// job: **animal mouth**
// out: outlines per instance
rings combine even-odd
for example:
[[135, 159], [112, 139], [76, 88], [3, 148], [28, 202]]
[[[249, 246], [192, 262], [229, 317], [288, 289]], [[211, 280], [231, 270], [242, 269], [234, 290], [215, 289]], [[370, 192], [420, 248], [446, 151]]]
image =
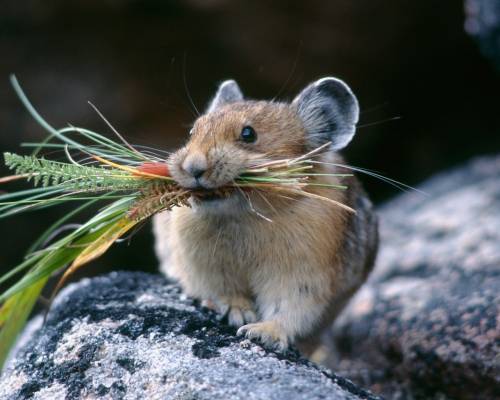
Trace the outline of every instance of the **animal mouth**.
[[198, 189], [192, 192], [192, 197], [201, 202], [208, 202], [225, 199], [230, 197], [234, 190], [231, 188], [219, 188], [215, 189]]

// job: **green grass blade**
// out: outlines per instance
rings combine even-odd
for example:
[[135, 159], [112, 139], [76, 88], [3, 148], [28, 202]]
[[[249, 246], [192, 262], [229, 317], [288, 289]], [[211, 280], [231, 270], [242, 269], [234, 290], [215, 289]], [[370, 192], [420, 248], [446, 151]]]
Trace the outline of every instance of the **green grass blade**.
[[43, 254], [35, 254], [37, 255], [30, 256], [27, 258], [20, 264], [0, 277], [0, 284], [6, 281], [18, 273], [32, 266], [37, 262], [43, 257]]
[[[0, 202], [4, 202], [8, 200], [19, 198], [34, 198], [32, 199], [40, 198], [44, 196], [48, 196], [53, 194], [62, 193], [64, 189], [55, 187], [40, 187], [36, 188], [18, 191], [10, 193], [5, 193], [0, 196]], [[36, 195], [38, 197], [32, 197]]]
[[[0, 302], [6, 301], [9, 297], [33, 284], [40, 279], [47, 277], [71, 262], [89, 245], [94, 241], [98, 240], [113, 224], [124, 216], [130, 205], [130, 199], [121, 199], [110, 205], [73, 232], [51, 245], [49, 249], [40, 252], [32, 253], [32, 257], [39, 257], [40, 254], [44, 254], [26, 275], [6, 291], [0, 295]], [[29, 262], [29, 259], [22, 264]]]
[[[50, 276], [56, 271], [71, 263], [75, 269], [80, 267], [104, 253], [111, 244], [120, 236], [134, 226], [136, 222], [128, 220], [122, 213], [109, 219], [100, 225], [97, 230], [88, 232], [67, 246], [57, 248], [41, 258], [33, 269], [21, 280], [0, 296], [0, 302], [4, 302], [0, 310], [0, 371], [7, 357], [10, 350], [31, 312], [37, 299]], [[68, 242], [67, 237], [61, 242]], [[105, 216], [113, 216], [112, 212]]]
[[23, 328], [41, 292], [47, 281], [47, 277], [36, 282], [35, 284], [11, 297], [4, 303], [0, 309], [0, 371], [1, 371], [11, 348], [15, 342], [16, 338]]
[[27, 251], [28, 255], [33, 252], [47, 241], [48, 239], [55, 231], [72, 218], [84, 210], [98, 202], [101, 199], [97, 198], [98, 199], [92, 199], [81, 205], [75, 209], [71, 211], [51, 225], [48, 229], [46, 229], [30, 247]]
[[37, 122], [41, 126], [51, 135], [57, 138], [63, 142], [79, 147], [82, 147], [79, 143], [68, 138], [61, 134], [44, 119], [36, 110], [28, 99], [21, 87], [17, 79], [14, 75], [11, 75], [10, 78], [11, 83], [17, 95], [25, 107], [31, 115]]
[[[141, 155], [132, 151], [128, 148], [117, 143], [95, 132], [81, 128], [69, 127], [57, 130], [47, 122], [37, 111], [28, 99], [15, 76], [11, 74], [10, 78], [11, 84], [17, 95], [27, 110], [40, 126], [42, 126], [49, 134], [45, 141], [47, 143], [54, 138], [58, 139], [62, 142], [71, 146], [74, 148], [86, 153], [90, 150], [95, 154], [107, 158], [121, 156], [120, 161], [125, 163], [129, 163], [130, 159], [137, 160], [147, 161], [148, 157], [141, 158]], [[94, 147], [80, 143], [70, 138], [66, 133], [74, 133], [84, 137], [95, 143], [103, 145], [108, 151], [101, 151]], [[35, 149], [35, 156], [41, 149], [43, 145]]]

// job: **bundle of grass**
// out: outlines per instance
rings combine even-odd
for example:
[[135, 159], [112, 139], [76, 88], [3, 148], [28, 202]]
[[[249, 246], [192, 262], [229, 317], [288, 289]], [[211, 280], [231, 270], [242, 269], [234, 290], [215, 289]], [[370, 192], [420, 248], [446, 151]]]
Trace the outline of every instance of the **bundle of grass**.
[[[166, 161], [166, 154], [155, 149], [130, 145], [107, 121], [101, 114], [97, 111], [118, 137], [119, 143], [90, 130], [71, 126], [63, 129], [54, 129], [35, 110], [23, 92], [16, 79], [12, 77], [13, 86], [24, 105], [39, 124], [49, 132], [47, 139], [40, 143], [25, 143], [24, 147], [35, 147], [31, 155], [4, 154], [5, 163], [15, 174], [1, 179], [2, 183], [23, 179], [33, 183], [35, 188], [0, 195], [0, 218], [70, 202], [76, 205], [74, 209], [47, 229], [29, 249], [23, 262], [0, 278], [0, 284], [23, 272], [23, 276], [0, 296], [0, 368], [17, 335], [24, 325], [49, 278], [56, 273], [64, 271], [53, 293], [52, 297], [74, 271], [106, 252], [111, 245], [137, 225], [157, 213], [177, 207], [189, 206], [189, 197], [205, 195], [199, 191], [186, 189], [178, 185], [170, 175]], [[307, 196], [327, 201], [353, 212], [349, 207], [328, 198], [322, 197], [307, 190], [310, 186], [326, 184], [315, 183], [314, 157], [327, 147], [329, 143], [295, 159], [275, 160], [252, 166], [227, 186], [218, 189], [218, 195], [228, 195], [236, 190], [244, 194], [254, 190], [290, 197]], [[58, 240], [54, 240], [61, 227], [83, 210], [102, 202], [110, 202], [89, 220]], [[48, 159], [40, 154], [46, 150], [64, 152], [66, 160], [62, 162]], [[347, 187], [333, 184], [326, 186], [341, 190]], [[338, 177], [350, 174], [331, 174]]]

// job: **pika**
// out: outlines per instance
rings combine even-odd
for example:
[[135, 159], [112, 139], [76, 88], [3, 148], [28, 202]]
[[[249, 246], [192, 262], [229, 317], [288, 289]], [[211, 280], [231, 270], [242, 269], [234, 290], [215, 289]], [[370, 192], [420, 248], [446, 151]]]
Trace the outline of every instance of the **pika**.
[[328, 77], [309, 84], [291, 103], [282, 102], [245, 100], [236, 82], [230, 79], [220, 85], [206, 112], [194, 122], [187, 144], [169, 157], [168, 164], [172, 176], [183, 188], [213, 190], [230, 182], [255, 161], [298, 157], [326, 143], [332, 142], [321, 155], [315, 171], [319, 182], [347, 185], [346, 191], [317, 186], [307, 190], [345, 204], [353, 209], [355, 213], [314, 197], [284, 198], [280, 196], [249, 194], [249, 199], [236, 191], [226, 198], [212, 195], [191, 199], [191, 207], [179, 207], [154, 217], [155, 246], [162, 273], [179, 281], [186, 293], [218, 311], [232, 325], [238, 328], [238, 334], [259, 340], [265, 345], [284, 350], [292, 342], [309, 355], [318, 343], [323, 330], [331, 324], [350, 298], [365, 280], [373, 267], [378, 245], [377, 219], [370, 201], [355, 176], [333, 177], [320, 174], [346, 172], [337, 165], [344, 163], [338, 151], [346, 146], [354, 136], [359, 114], [358, 102], [349, 87], [339, 79]]

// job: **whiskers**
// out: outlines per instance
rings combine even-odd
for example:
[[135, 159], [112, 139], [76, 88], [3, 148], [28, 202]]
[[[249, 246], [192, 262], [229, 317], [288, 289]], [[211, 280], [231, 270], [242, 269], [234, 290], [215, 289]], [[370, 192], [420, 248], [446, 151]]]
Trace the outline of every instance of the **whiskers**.
[[[384, 182], [404, 192], [413, 191], [424, 195], [428, 195], [427, 193], [416, 188], [371, 170], [360, 167], [350, 165], [317, 160], [316, 158], [329, 154], [328, 148], [332, 142], [328, 142], [301, 156], [291, 160], [290, 164], [303, 161], [313, 165], [327, 165], [339, 168], [343, 168], [352, 171], [364, 174]], [[312, 172], [308, 174], [309, 176], [319, 175]], [[341, 174], [336, 174], [337, 176], [341, 176]]]
[[187, 63], [187, 54], [185, 51], [183, 59], [183, 70], [182, 68], [183, 74], [183, 82], [185, 91], [193, 112], [195, 118], [197, 118], [201, 115], [193, 100], [188, 87], [186, 75]]
[[268, 154], [262, 154], [252, 160], [248, 168], [237, 178], [233, 181], [231, 186], [239, 191], [248, 204], [249, 209], [254, 213], [267, 221], [273, 220], [262, 213], [252, 202], [256, 195], [263, 201], [259, 204], [265, 204], [272, 213], [276, 214], [279, 204], [271, 200], [266, 196], [275, 196], [285, 200], [298, 200], [302, 197], [329, 203], [350, 212], [355, 213], [354, 209], [340, 201], [343, 196], [331, 196], [323, 189], [338, 190], [343, 190], [348, 188], [344, 179], [354, 175], [350, 173], [339, 173], [344, 169], [350, 172], [362, 173], [388, 184], [402, 191], [413, 191], [426, 195], [423, 191], [368, 169], [341, 163], [328, 161], [325, 156], [331, 155], [330, 149], [331, 141], [295, 158], [279, 159], [274, 159]]
[[403, 118], [400, 116], [397, 116], [388, 118], [382, 120], [369, 123], [363, 124], [357, 126], [357, 129], [361, 129], [364, 128], [378, 125], [393, 121], [399, 120]]
[[427, 195], [429, 194], [409, 185], [403, 183], [370, 170], [345, 164], [336, 163], [321, 161], [313, 160], [308, 161], [313, 164], [317, 164], [328, 165], [353, 171], [361, 173], [377, 179], [382, 181], [404, 192], [413, 191], [417, 192], [423, 195]]

